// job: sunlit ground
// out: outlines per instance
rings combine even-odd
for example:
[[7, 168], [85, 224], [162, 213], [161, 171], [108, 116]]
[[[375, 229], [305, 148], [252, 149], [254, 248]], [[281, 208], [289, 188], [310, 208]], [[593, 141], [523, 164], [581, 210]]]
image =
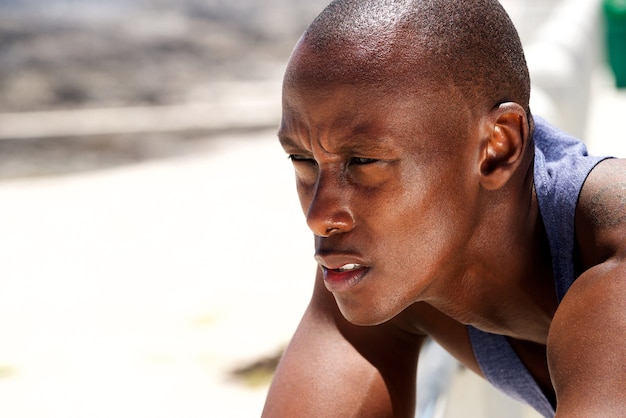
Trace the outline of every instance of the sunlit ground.
[[311, 245], [293, 191], [291, 167], [274, 139], [273, 130], [236, 138], [218, 138], [207, 154], [82, 175], [0, 183], [0, 274], [1, 279], [0, 302], [0, 417], [208, 417], [237, 417], [258, 415], [268, 378], [234, 372], [267, 356], [276, 355], [286, 342], [307, 302], [313, 269]]

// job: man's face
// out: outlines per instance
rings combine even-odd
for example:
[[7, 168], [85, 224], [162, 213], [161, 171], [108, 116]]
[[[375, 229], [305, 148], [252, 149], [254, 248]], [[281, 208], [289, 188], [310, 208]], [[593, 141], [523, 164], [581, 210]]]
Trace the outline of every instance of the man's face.
[[308, 224], [315, 236], [315, 256], [324, 274], [325, 286], [333, 293], [343, 315], [354, 324], [371, 325], [387, 321], [417, 300], [435, 301], [445, 292], [454, 292], [457, 273], [461, 271], [462, 251], [471, 234], [478, 193], [478, 148], [470, 146], [475, 136], [467, 115], [451, 112], [448, 101], [453, 100], [443, 92], [399, 90], [395, 93], [365, 85], [334, 84], [307, 82], [307, 86], [286, 82], [283, 94], [283, 114], [279, 135], [282, 145], [293, 161], [299, 198]]

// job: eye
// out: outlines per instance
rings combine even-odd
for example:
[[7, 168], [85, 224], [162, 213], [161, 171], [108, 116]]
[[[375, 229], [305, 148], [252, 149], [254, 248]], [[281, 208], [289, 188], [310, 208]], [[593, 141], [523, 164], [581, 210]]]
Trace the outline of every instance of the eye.
[[289, 154], [288, 157], [293, 163], [311, 163], [316, 164], [315, 160], [311, 158], [302, 155], [296, 154]]
[[353, 165], [365, 165], [374, 163], [378, 161], [378, 160], [370, 158], [357, 157], [354, 157], [350, 158], [350, 164]]

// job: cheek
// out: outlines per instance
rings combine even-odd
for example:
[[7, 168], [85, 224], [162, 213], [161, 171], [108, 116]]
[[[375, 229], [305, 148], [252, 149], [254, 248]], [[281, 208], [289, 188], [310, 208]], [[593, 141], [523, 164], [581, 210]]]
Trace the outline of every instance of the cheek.
[[453, 256], [453, 248], [458, 248], [458, 241], [463, 239], [464, 231], [467, 227], [465, 217], [464, 200], [456, 193], [445, 193], [441, 188], [448, 187], [435, 180], [427, 187], [425, 181], [405, 190], [401, 197], [396, 199], [388, 204], [388, 209], [382, 214], [386, 220], [385, 230], [379, 230], [377, 235], [386, 237], [382, 252], [395, 261], [389, 266], [395, 270], [400, 268], [410, 274], [422, 273], [426, 270], [436, 268], [442, 259]]

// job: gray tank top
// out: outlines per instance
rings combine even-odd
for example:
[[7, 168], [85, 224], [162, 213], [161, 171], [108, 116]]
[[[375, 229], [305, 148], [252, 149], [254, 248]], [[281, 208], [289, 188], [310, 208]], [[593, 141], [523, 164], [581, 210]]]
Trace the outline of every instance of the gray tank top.
[[[574, 254], [575, 239], [574, 218], [578, 197], [583, 184], [591, 170], [606, 157], [589, 157], [583, 143], [549, 125], [543, 119], [535, 118], [535, 129], [533, 137], [535, 142], [534, 183], [539, 204], [539, 209], [545, 226], [551, 252], [553, 273], [559, 303], [575, 279]], [[545, 417], [555, 417], [555, 407], [549, 401], [515, 352], [505, 336], [483, 332], [468, 325], [469, 335], [478, 364], [489, 382], [510, 396], [531, 406]]]

